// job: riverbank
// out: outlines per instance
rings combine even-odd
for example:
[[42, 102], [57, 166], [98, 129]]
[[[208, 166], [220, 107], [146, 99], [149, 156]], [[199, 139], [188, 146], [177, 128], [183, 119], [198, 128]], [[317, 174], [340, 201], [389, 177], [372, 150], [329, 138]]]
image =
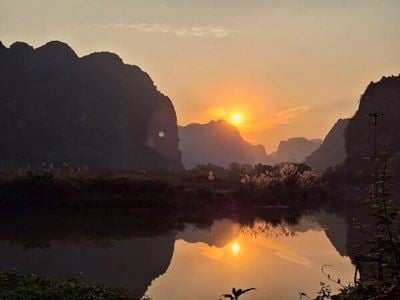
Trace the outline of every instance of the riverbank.
[[100, 285], [92, 285], [84, 283], [72, 278], [65, 278], [47, 277], [35, 274], [28, 274], [18, 273], [14, 271], [8, 272], [0, 272], [0, 299], [6, 300], [17, 299], [42, 300], [43, 299], [84, 300], [106, 299], [109, 300], [140, 300], [141, 296], [134, 296], [122, 288]]
[[318, 176], [305, 167], [291, 165], [270, 168], [270, 170], [256, 168], [245, 170], [239, 168], [234, 170], [227, 170], [211, 166], [204, 166], [194, 170], [178, 172], [114, 172], [59, 170], [42, 169], [9, 171], [0, 173], [0, 207], [13, 208], [149, 208], [189, 208], [205, 206], [225, 206], [233, 204], [258, 205], [290, 205], [303, 204], [308, 201], [319, 201], [325, 192], [324, 185]]

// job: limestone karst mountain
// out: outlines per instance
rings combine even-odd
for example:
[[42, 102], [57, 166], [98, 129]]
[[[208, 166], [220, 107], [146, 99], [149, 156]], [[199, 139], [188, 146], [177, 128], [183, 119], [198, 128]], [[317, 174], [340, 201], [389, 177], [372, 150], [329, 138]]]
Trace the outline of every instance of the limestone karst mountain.
[[378, 82], [371, 82], [364, 93], [361, 97], [358, 109], [353, 117], [349, 121], [345, 134], [347, 157], [345, 164], [347, 170], [351, 170], [355, 173], [360, 174], [362, 173], [367, 176], [373, 173], [373, 159], [365, 159], [374, 157], [374, 124], [372, 114], [376, 113], [378, 117], [376, 129], [377, 137], [377, 153], [381, 150], [383, 145], [387, 145], [389, 151], [393, 157], [400, 156], [400, 123], [399, 119], [400, 113], [400, 75], [398, 76], [384, 77]]
[[322, 140], [316, 139], [309, 140], [303, 137], [294, 137], [284, 141], [281, 141], [278, 147], [277, 151], [270, 154], [271, 158], [273, 158], [276, 163], [290, 162], [295, 163], [303, 163], [307, 157], [321, 145]]
[[75, 167], [86, 165], [91, 168], [106, 169], [155, 169], [173, 167], [181, 167], [180, 154], [178, 150], [177, 122], [174, 108], [170, 99], [158, 91], [150, 77], [137, 66], [125, 64], [116, 54], [106, 52], [94, 53], [80, 58], [66, 43], [54, 41], [35, 49], [26, 43], [16, 42], [8, 48], [0, 44], [0, 145], [0, 168], [66, 162]]
[[350, 119], [339, 119], [328, 133], [320, 147], [308, 156], [305, 163], [314, 169], [314, 170], [323, 171], [330, 167], [334, 167], [342, 163], [346, 158], [346, 153], [345, 144], [344, 133]]
[[334, 213], [326, 213], [324, 210], [315, 215], [317, 221], [324, 229], [327, 237], [338, 252], [342, 256], [348, 256], [347, 241], [348, 243], [347, 234], [349, 229], [349, 225], [344, 217]]
[[238, 129], [224, 120], [212, 121], [206, 124], [190, 124], [183, 127], [179, 126], [179, 134], [180, 142], [179, 147], [182, 153], [182, 159], [183, 163], [186, 168], [192, 168], [200, 164], [205, 164], [209, 163], [225, 167], [227, 167], [231, 162], [255, 164], [260, 163], [269, 164], [270, 161], [262, 145], [252, 145], [242, 138]]

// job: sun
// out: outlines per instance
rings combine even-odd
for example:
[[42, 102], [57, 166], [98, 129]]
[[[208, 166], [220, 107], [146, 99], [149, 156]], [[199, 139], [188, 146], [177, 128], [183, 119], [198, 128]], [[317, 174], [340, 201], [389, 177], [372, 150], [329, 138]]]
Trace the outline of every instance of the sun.
[[232, 123], [237, 125], [242, 123], [243, 122], [243, 118], [241, 114], [237, 113], [234, 113], [231, 117], [231, 121]]
[[235, 254], [239, 253], [240, 251], [240, 245], [236, 242], [234, 242], [231, 246], [231, 251]]

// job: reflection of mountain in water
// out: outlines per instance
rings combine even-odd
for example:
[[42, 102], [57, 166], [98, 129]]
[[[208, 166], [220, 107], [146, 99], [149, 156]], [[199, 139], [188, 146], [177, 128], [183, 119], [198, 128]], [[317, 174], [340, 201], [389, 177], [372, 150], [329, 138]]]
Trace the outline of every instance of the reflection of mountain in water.
[[74, 214], [69, 213], [29, 214], [14, 216], [10, 214], [3, 216], [0, 226], [0, 270], [16, 269], [22, 272], [30, 272], [63, 277], [68, 276], [76, 277], [87, 283], [102, 283], [115, 286], [122, 286], [140, 295], [144, 294], [153, 280], [166, 272], [173, 256], [175, 240], [182, 239], [190, 243], [203, 243], [221, 248], [229, 244], [243, 234], [260, 234], [274, 238], [278, 235], [290, 237], [295, 234], [312, 230], [324, 230], [332, 244], [342, 256], [347, 255], [346, 246], [347, 226], [345, 220], [338, 216], [325, 213], [305, 213], [289, 210], [279, 212], [270, 210], [264, 212], [257, 210], [258, 214], [241, 212], [229, 217], [225, 214], [216, 216], [202, 212], [202, 218], [190, 217], [186, 215], [151, 212], [126, 213], [82, 212]]
[[4, 270], [15, 269], [21, 272], [39, 273], [61, 277], [70, 276], [78, 278], [88, 283], [105, 284], [124, 287], [142, 296], [153, 279], [165, 273], [170, 263], [174, 248], [175, 237], [171, 234], [161, 237], [137, 237], [121, 241], [112, 241], [112, 244], [104, 247], [89, 242], [79, 243], [57, 242], [51, 243], [49, 248], [41, 249], [23, 249], [19, 246], [4, 242], [0, 242], [0, 268]]
[[0, 270], [16, 269], [21, 272], [39, 273], [61, 277], [68, 276], [76, 277], [88, 283], [99, 283], [124, 287], [142, 296], [146, 291], [152, 280], [165, 273], [169, 266], [173, 254], [175, 238], [174, 227], [175, 223], [168, 221], [155, 212], [150, 214], [104, 211], [94, 212], [51, 212], [8, 214], [0, 216], [2, 220], [0, 224]]
[[341, 256], [348, 256], [348, 252], [346, 247], [347, 241], [348, 224], [345, 219], [336, 214], [329, 214], [325, 212], [322, 212], [316, 215], [316, 219], [321, 226], [325, 228], [325, 232], [332, 245], [334, 246]]
[[176, 239], [182, 239], [190, 243], [204, 242], [210, 246], [214, 246], [221, 248], [236, 239], [241, 232], [244, 233], [250, 230], [250, 233], [270, 235], [274, 236], [288, 234], [289, 236], [298, 233], [302, 233], [311, 230], [324, 230], [326, 235], [332, 244], [341, 256], [348, 256], [348, 252], [346, 248], [348, 226], [345, 219], [336, 214], [331, 214], [323, 211], [311, 216], [304, 216], [300, 218], [296, 224], [289, 224], [285, 222], [275, 224], [256, 219], [253, 224], [244, 226], [237, 223], [230, 219], [226, 219], [214, 221], [211, 227], [207, 229], [200, 229], [189, 225], [182, 231], [177, 234]]
[[240, 226], [237, 224], [233, 224], [232, 221], [233, 220], [226, 219], [219, 221], [214, 221], [212, 227], [208, 229], [200, 229], [189, 225], [182, 231], [177, 234], [176, 238], [185, 240], [187, 242], [191, 243], [202, 242], [207, 244], [210, 246], [216, 246], [220, 248], [223, 247], [234, 239], [240, 232]]

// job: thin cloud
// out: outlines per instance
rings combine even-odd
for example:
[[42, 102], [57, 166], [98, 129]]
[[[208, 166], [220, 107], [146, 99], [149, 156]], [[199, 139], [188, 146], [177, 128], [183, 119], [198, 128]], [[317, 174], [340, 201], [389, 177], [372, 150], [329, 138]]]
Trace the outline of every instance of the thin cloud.
[[214, 107], [207, 110], [205, 114], [206, 114], [207, 118], [216, 119], [221, 119], [225, 117], [227, 113], [226, 114], [226, 109], [222, 106], [218, 106], [220, 107]]
[[244, 125], [241, 127], [245, 130], [249, 131], [270, 129], [274, 128], [294, 122], [297, 116], [309, 110], [311, 108], [308, 106], [299, 106], [295, 107], [275, 113], [271, 118], [259, 123]]
[[269, 121], [270, 125], [276, 125], [276, 126], [285, 124], [292, 123], [297, 116], [309, 110], [311, 108], [308, 106], [298, 106], [300, 107], [296, 107], [292, 108], [279, 112], [274, 115], [274, 118]]
[[236, 31], [230, 30], [220, 26], [181, 26], [177, 27], [166, 24], [152, 23], [154, 24], [140, 23], [109, 23], [109, 24], [101, 26], [101, 28], [109, 30], [132, 30], [140, 32], [149, 33], [154, 33], [171, 34], [182, 37], [214, 37], [219, 38], [228, 36]]

